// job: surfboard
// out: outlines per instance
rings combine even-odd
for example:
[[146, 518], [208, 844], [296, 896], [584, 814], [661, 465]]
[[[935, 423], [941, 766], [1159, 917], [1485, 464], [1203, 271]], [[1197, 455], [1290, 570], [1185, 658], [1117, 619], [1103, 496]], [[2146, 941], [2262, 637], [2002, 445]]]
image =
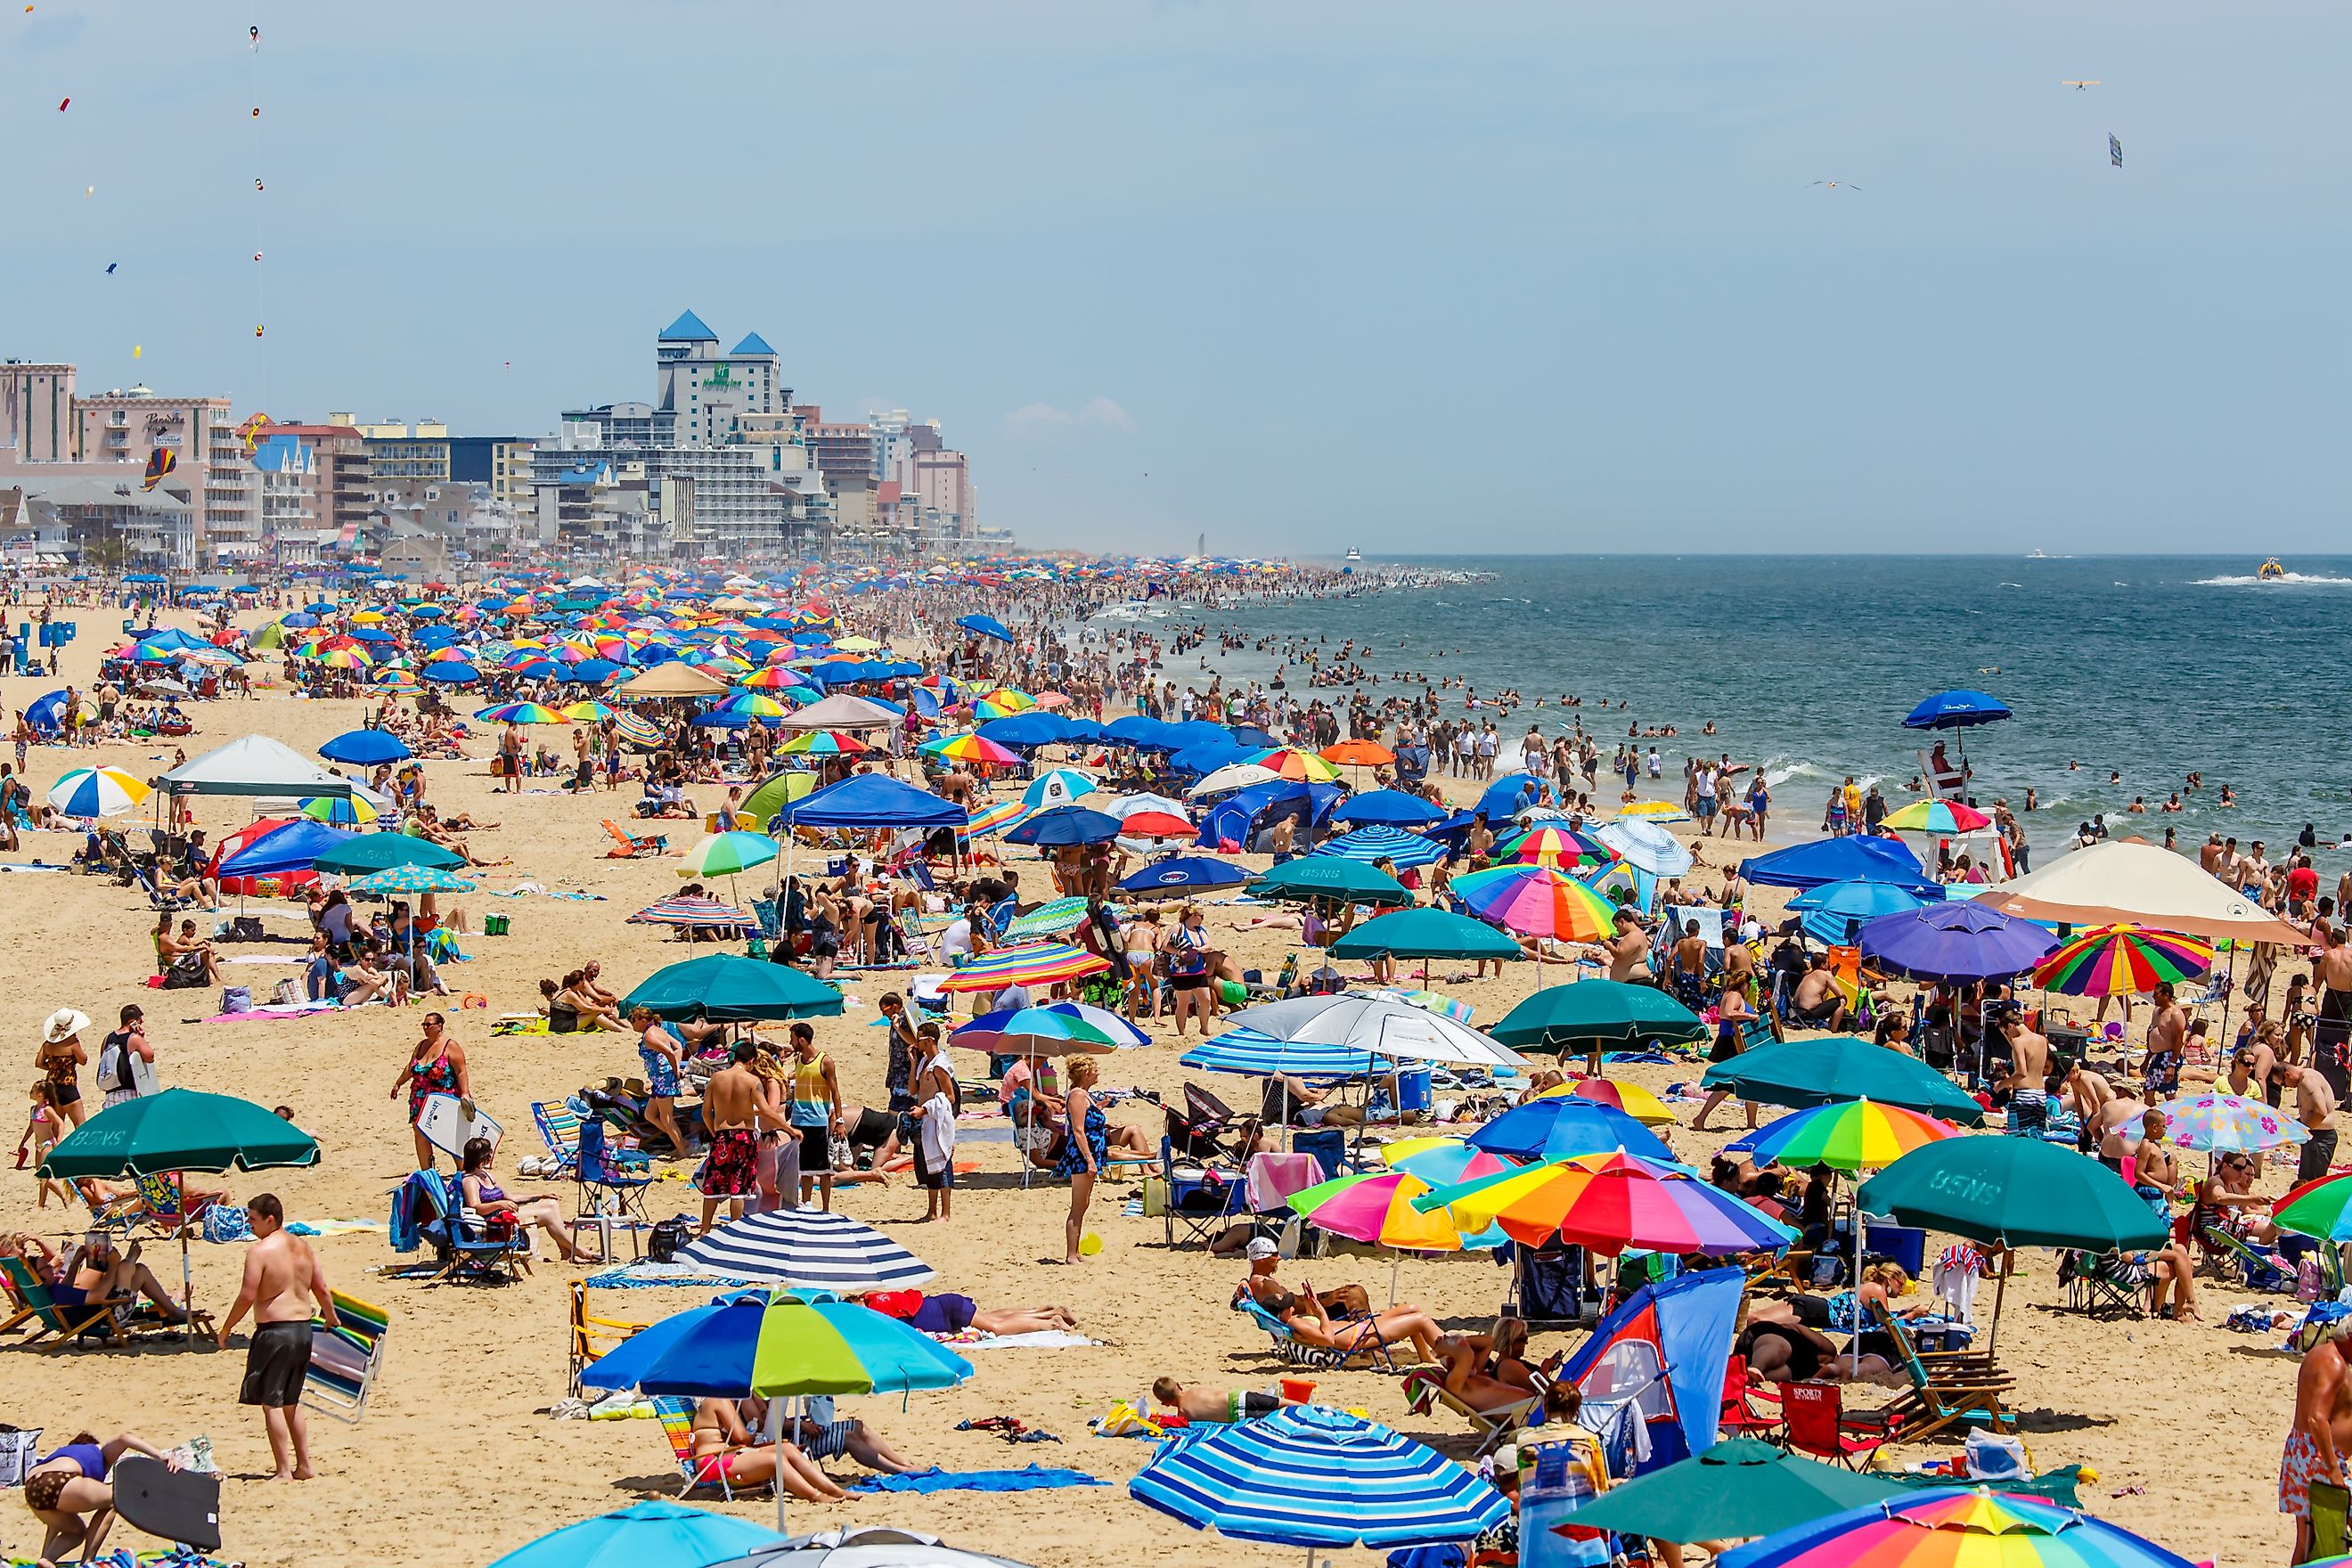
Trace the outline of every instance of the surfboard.
[[223, 1543], [219, 1520], [221, 1479], [217, 1474], [169, 1468], [163, 1462], [132, 1454], [121, 1459], [110, 1473], [115, 1508], [123, 1519], [148, 1534], [205, 1552], [218, 1551]]
[[445, 1094], [426, 1095], [415, 1125], [433, 1147], [455, 1157], [462, 1158], [465, 1143], [474, 1137], [487, 1138], [496, 1149], [503, 1133], [500, 1125], [478, 1107], [469, 1125], [457, 1097]]

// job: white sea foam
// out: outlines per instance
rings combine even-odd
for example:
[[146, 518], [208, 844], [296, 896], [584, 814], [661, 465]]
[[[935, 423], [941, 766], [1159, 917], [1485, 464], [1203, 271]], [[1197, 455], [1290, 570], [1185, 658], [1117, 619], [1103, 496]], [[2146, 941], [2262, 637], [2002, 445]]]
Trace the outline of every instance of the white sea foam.
[[2193, 581], [2192, 585], [2227, 586], [2291, 586], [2352, 587], [2352, 577], [2288, 572], [2283, 575], [2265, 579], [2253, 574], [2215, 576]]

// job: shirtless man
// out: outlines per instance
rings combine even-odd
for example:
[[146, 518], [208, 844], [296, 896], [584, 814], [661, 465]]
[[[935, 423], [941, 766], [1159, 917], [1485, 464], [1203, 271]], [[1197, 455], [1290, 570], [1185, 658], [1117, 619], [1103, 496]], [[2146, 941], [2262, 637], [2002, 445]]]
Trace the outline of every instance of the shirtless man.
[[2303, 1357], [2296, 1383], [2294, 1419], [2284, 1443], [2279, 1487], [2280, 1511], [2295, 1519], [2294, 1562], [2302, 1562], [2310, 1554], [2312, 1521], [2308, 1486], [2314, 1479], [2344, 1486], [2343, 1453], [2352, 1443], [2352, 1384], [2340, 1342], [2352, 1329], [2352, 1307], [2326, 1301], [2314, 1304], [2294, 1340]]
[[705, 1086], [701, 1112], [712, 1142], [700, 1181], [704, 1205], [698, 1234], [709, 1235], [722, 1200], [729, 1205], [730, 1218], [741, 1218], [746, 1198], [757, 1194], [761, 1130], [783, 1128], [789, 1124], [769, 1092], [769, 1086], [751, 1067], [760, 1052], [756, 1043], [747, 1038], [734, 1043], [729, 1066], [713, 1074]]
[[2045, 1086], [2048, 1072], [2049, 1043], [2045, 1037], [2027, 1026], [2021, 1012], [2011, 1011], [2000, 1024], [2011, 1053], [2011, 1070], [2001, 1085], [2009, 1091], [2009, 1133], [2039, 1138], [2046, 1125], [2048, 1105]]
[[2173, 1075], [2177, 1083], [2179, 1064], [2184, 1061], [2187, 1042], [2188, 1013], [2176, 1002], [2173, 988], [2169, 983], [2158, 983], [2150, 996], [2156, 1016], [2149, 1022], [2147, 1037], [2147, 1057], [2152, 1062], [2160, 1057], [2168, 1058], [2173, 1065]]
[[2352, 1022], [2352, 944], [2347, 944], [2345, 927], [2339, 923], [2324, 926], [2321, 935], [2324, 951], [2314, 965], [2315, 976], [2320, 989], [2315, 1016], [2322, 1024]]
[[306, 1480], [314, 1477], [308, 1448], [306, 1418], [300, 1405], [310, 1360], [313, 1311], [326, 1328], [337, 1327], [339, 1320], [330, 1287], [309, 1241], [284, 1231], [283, 1206], [274, 1194], [261, 1193], [247, 1202], [247, 1215], [256, 1239], [247, 1249], [238, 1295], [215, 1331], [216, 1344], [226, 1351], [232, 1328], [249, 1310], [256, 1315], [239, 1404], [262, 1405], [277, 1479]]
[[2296, 1117], [2311, 1135], [2301, 1147], [2295, 1185], [2302, 1185], [2327, 1174], [2339, 1140], [2333, 1122], [2336, 1107], [2333, 1089], [2316, 1068], [2297, 1066], [2280, 1068], [2276, 1078], [2296, 1091]]
[[1703, 1011], [1706, 944], [1696, 920], [1685, 921], [1683, 934], [1675, 942], [1672, 952], [1672, 979], [1674, 994], [1694, 1011]]
[[2145, 1114], [2149, 1108], [2140, 1097], [2127, 1092], [2117, 1092], [2102, 1106], [2095, 1125], [2094, 1136], [2096, 1159], [2120, 1176], [2125, 1160], [2134, 1150]]
[[2104, 1075], [2088, 1069], [2079, 1062], [2071, 1067], [2065, 1084], [2064, 1095], [2067, 1106], [2077, 1117], [2083, 1128], [2081, 1149], [2087, 1153], [2096, 1148], [2099, 1135], [2103, 1130], [2102, 1111], [2116, 1097], [2114, 1087]]
[[1649, 940], [1640, 928], [1637, 919], [1630, 910], [1620, 910], [1614, 916], [1615, 932], [1612, 939], [1600, 945], [1608, 959], [1610, 979], [1620, 983], [1648, 984], [1652, 981], [1648, 966]]
[[1832, 1032], [1843, 1032], [1847, 1017], [1847, 1005], [1836, 989], [1828, 955], [1819, 953], [1797, 986], [1792, 1001], [1797, 1021], [1806, 1026], [1827, 1029]]
[[2163, 1142], [2168, 1121], [2161, 1109], [2150, 1108], [2142, 1114], [2142, 1136], [2137, 1153], [2135, 1168], [2135, 1186], [2145, 1194], [2153, 1190], [2168, 1201], [2180, 1197], [2184, 1191], [2177, 1153]]

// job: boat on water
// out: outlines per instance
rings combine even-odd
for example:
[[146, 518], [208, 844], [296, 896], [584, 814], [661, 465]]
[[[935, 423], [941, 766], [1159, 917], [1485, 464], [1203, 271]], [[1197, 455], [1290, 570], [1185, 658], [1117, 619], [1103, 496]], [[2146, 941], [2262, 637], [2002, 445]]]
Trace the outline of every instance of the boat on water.
[[1360, 549], [1350, 547], [1343, 558], [1346, 563], [1360, 563], [1363, 558]]
[[2031, 560], [2037, 560], [2051, 559], [2047, 552], [2041, 549], [2037, 548], [2029, 552], [2025, 558]]
[[2286, 569], [2276, 556], [2263, 560], [2256, 574], [2258, 581], [2283, 581], [2288, 574]]

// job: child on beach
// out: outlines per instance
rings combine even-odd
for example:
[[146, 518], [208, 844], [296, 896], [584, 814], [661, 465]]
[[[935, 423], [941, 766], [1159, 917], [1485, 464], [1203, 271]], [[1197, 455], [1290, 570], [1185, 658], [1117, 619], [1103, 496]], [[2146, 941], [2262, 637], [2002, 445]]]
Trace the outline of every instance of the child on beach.
[[[60, 1140], [60, 1118], [55, 1104], [53, 1086], [45, 1078], [31, 1085], [28, 1124], [16, 1148], [18, 1170], [29, 1164], [37, 1166]], [[39, 1182], [37, 1207], [47, 1209], [51, 1191], [56, 1191], [61, 1205], [71, 1208], [70, 1195], [59, 1183], [45, 1178]]]

